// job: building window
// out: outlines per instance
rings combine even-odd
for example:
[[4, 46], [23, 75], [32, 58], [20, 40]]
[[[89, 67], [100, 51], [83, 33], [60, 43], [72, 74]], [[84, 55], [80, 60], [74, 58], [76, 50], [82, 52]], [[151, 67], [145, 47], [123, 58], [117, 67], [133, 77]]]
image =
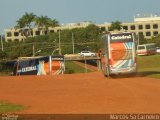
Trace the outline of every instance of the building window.
[[156, 29], [158, 29], [158, 24], [153, 24], [153, 28]]
[[60, 29], [58, 30], [57, 31], [57, 32], [61, 32], [61, 29]]
[[158, 34], [158, 31], [154, 31], [153, 34], [155, 36], [159, 35]]
[[50, 30], [50, 33], [54, 33], [54, 30]]
[[146, 32], [146, 36], [151, 36], [151, 32]]
[[143, 25], [140, 25], [138, 26], [139, 30], [143, 29]]
[[131, 30], [135, 30], [135, 25], [132, 25], [131, 28]]
[[19, 36], [19, 33], [18, 32], [14, 32], [14, 36]]
[[11, 32], [7, 32], [7, 37], [11, 37], [12, 36]]
[[150, 25], [146, 25], [146, 29], [150, 29]]
[[123, 28], [124, 30], [128, 30], [128, 26], [123, 26]]
[[35, 31], [35, 35], [40, 35], [40, 31]]

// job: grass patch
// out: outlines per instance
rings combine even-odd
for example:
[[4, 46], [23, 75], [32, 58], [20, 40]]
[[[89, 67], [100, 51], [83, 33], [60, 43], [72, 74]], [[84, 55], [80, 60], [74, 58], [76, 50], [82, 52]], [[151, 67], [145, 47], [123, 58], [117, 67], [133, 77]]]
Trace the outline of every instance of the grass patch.
[[153, 55], [151, 56], [138, 56], [137, 62], [138, 66], [138, 73], [142, 75], [156, 78], [160, 78], [160, 55]]
[[[85, 72], [85, 68], [78, 65], [73, 62], [69, 61], [66, 61], [65, 64], [66, 69], [65, 73], [67, 74], [78, 73], [84, 73]], [[88, 68], [87, 71], [87, 72], [91, 72]]]
[[20, 105], [18, 105], [6, 102], [0, 102], [0, 113], [14, 112], [20, 111], [25, 109], [24, 106]]
[[11, 72], [9, 71], [2, 71], [4, 72], [0, 72], [0, 76], [9, 76]]

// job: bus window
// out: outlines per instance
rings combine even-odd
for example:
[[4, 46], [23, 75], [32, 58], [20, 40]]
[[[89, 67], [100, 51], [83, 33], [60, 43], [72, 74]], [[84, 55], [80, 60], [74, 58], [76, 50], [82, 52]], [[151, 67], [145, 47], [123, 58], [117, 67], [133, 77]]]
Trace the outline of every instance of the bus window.
[[138, 46], [138, 50], [146, 49], [145, 48], [145, 46]]
[[150, 45], [145, 47], [148, 49], [153, 49], [157, 47], [154, 45]]

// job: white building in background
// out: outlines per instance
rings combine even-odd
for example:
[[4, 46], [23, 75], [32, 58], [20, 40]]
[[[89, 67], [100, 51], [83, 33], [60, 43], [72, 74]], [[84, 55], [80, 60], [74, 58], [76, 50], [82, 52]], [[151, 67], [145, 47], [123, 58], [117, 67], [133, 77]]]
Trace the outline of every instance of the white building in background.
[[[31, 36], [35, 37], [33, 36], [44, 35], [48, 33], [48, 32], [52, 33], [57, 32], [60, 30], [70, 29], [79, 28], [84, 28], [91, 24], [94, 24], [90, 22], [81, 22], [79, 23], [67, 23], [67, 24], [56, 27], [52, 28], [54, 27], [49, 27], [49, 30], [48, 31], [44, 31], [44, 29], [40, 29], [36, 28], [36, 27], [32, 29], [32, 33], [29, 33], [31, 34], [27, 36]], [[10, 28], [8, 29], [6, 29], [4, 30], [5, 34], [5, 40], [6, 42], [13, 41], [21, 41], [25, 40], [25, 36], [20, 32], [20, 29]]]
[[[123, 29], [130, 32], [135, 32], [136, 34], [140, 33], [144, 35], [144, 37], [148, 39], [159, 34], [160, 34], [160, 16], [158, 15], [141, 15], [137, 14], [134, 18], [134, 22], [122, 23]], [[36, 36], [40, 35], [47, 34], [47, 32], [58, 32], [60, 30], [69, 29], [80, 28], [84, 28], [93, 23], [89, 22], [82, 22], [80, 23], [69, 23], [64, 25], [58, 26], [60, 27], [49, 28], [49, 31], [46, 31], [40, 30], [36, 28], [33, 29], [32, 36]], [[5, 29], [5, 40], [6, 42], [11, 41], [16, 41], [14, 40], [21, 41], [25, 39], [25, 37], [19, 31], [19, 29], [9, 28], [11, 29]], [[100, 29], [103, 32], [108, 31], [109, 26], [110, 28], [111, 23], [106, 23], [102, 24], [96, 24]]]
[[[134, 22], [122, 23], [123, 29], [125, 29], [127, 31], [131, 32], [135, 32], [136, 34], [140, 33], [144, 35], [145, 38], [150, 39], [150, 38], [158, 35], [159, 33], [160, 35], [160, 16], [158, 15], [139, 15], [139, 14], [134, 17]], [[107, 32], [109, 26], [112, 24], [108, 23], [106, 24], [97, 25], [100, 27], [100, 28], [104, 30], [104, 28]]]

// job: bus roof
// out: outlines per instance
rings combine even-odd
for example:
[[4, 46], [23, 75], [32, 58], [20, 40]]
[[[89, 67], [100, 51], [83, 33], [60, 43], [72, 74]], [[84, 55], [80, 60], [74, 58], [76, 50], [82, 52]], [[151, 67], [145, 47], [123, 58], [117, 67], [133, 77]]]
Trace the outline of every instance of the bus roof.
[[129, 33], [133, 33], [131, 32], [110, 32], [110, 34], [122, 34]]
[[131, 33], [133, 32], [129, 32], [123, 29], [119, 31], [119, 30], [110, 31], [110, 34], [120, 34], [127, 33]]
[[139, 46], [143, 46], [146, 45], [144, 46], [151, 45], [155, 45], [155, 43], [149, 43], [145, 44], [137, 45]]

